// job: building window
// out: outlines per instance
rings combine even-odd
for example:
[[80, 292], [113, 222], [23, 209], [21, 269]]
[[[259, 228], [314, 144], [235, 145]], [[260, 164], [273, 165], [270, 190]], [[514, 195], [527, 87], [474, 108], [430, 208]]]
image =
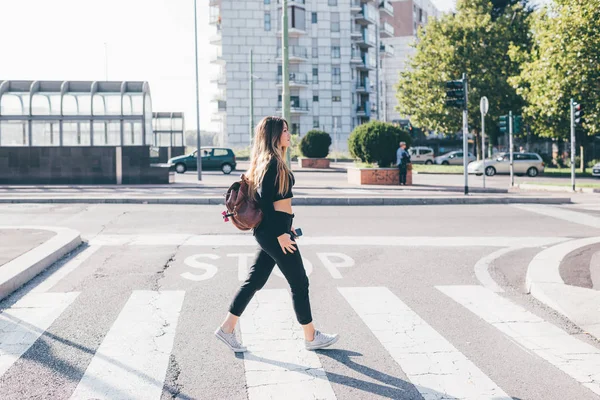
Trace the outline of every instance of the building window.
[[315, 24], [318, 22], [317, 12], [316, 14], [316, 12], [312, 12], [312, 23]]
[[319, 117], [317, 116], [313, 116], [313, 128], [319, 128], [320, 124], [319, 121]]
[[264, 4], [267, 5], [268, 5], [272, 2], [269, 0], [264, 0]]
[[291, 123], [291, 134], [295, 135], [299, 134], [300, 128], [299, 123]]
[[319, 95], [313, 95], [313, 102], [319, 102]]
[[332, 83], [335, 84], [341, 84], [341, 70], [340, 66], [335, 66], [333, 67], [332, 68]]
[[271, 29], [271, 16], [270, 12], [265, 12], [264, 17], [264, 27], [265, 31], [270, 31]]
[[318, 83], [318, 66], [313, 66], [312, 71], [313, 83]]
[[312, 41], [312, 57], [314, 58], [318, 58], [318, 40], [317, 38], [313, 38]]
[[341, 102], [341, 91], [332, 91], [332, 101], [335, 102]]
[[305, 23], [306, 23], [305, 16], [305, 10], [301, 8], [293, 6], [291, 8], [291, 27], [297, 29], [302, 30], [306, 30]]
[[331, 32], [340, 32], [340, 13], [338, 12], [332, 12], [331, 15]]
[[328, 5], [331, 6], [337, 6], [338, 4], [337, 5], [337, 0], [328, 0]]
[[334, 39], [332, 40], [331, 57], [334, 58], [339, 58], [341, 57], [340, 50], [340, 40], [338, 39]]

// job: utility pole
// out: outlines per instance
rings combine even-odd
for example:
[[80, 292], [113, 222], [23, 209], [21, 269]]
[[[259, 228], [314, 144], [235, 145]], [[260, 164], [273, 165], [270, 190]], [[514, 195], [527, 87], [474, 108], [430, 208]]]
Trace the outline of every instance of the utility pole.
[[379, 85], [380, 73], [380, 40], [379, 25], [377, 25], [376, 28], [376, 85], [376, 119], [380, 121], [380, 83]]
[[464, 177], [464, 194], [468, 196], [468, 165], [469, 161], [468, 152], [468, 85], [466, 72], [462, 74], [462, 79], [464, 87], [464, 97], [463, 120], [463, 155]]
[[489, 109], [489, 102], [487, 97], [483, 96], [480, 101], [481, 120], [482, 132], [482, 155], [483, 161], [482, 159], [483, 165], [483, 188], [485, 188], [486, 165], [485, 144], [485, 116]]
[[509, 111], [509, 146], [510, 168], [510, 175], [511, 187], [514, 187], [514, 173], [513, 152], [513, 118], [512, 111]]
[[196, 99], [197, 119], [196, 123], [197, 129], [197, 177], [200, 182], [202, 179], [202, 171], [201, 148], [200, 116], [199, 88], [199, 78], [198, 55], [198, 40], [197, 17], [197, 2], [198, 1], [194, 0], [194, 21], [195, 43], [195, 66], [196, 88]]
[[[290, 123], [290, 102], [289, 79], [289, 60], [288, 37], [288, 0], [282, 0], [282, 60], [283, 87], [282, 92], [282, 115], [284, 119]], [[290, 149], [287, 150], [286, 161], [288, 167], [291, 167], [291, 160]], [[287, 129], [291, 129], [290, 125]]]
[[254, 88], [253, 65], [253, 51], [254, 50], [250, 49], [249, 60], [249, 90], [250, 99], [249, 122], [249, 146], [252, 146], [254, 126], [254, 98], [253, 94]]
[[575, 158], [576, 158], [575, 149], [575, 104], [574, 99], [570, 98], [570, 124], [571, 132], [570, 130], [571, 136], [571, 178], [572, 190], [575, 191], [576, 189]]

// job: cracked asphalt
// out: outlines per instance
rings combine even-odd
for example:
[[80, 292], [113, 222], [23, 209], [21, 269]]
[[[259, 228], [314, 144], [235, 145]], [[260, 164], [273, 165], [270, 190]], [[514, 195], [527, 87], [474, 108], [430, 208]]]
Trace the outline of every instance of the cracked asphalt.
[[[352, 207], [294, 207], [296, 227], [302, 228], [306, 237], [425, 237], [428, 246], [367, 246], [359, 243], [303, 247], [302, 238], [297, 240], [310, 273], [311, 302], [317, 328], [342, 335], [333, 350], [316, 352], [337, 399], [424, 399], [408, 376], [338, 291], [342, 287], [386, 287], [512, 398], [554, 400], [600, 398], [554, 366], [521, 346], [435, 288], [441, 285], [479, 285], [473, 269], [477, 261], [500, 248], [495, 246], [437, 247], [433, 244], [457, 237], [484, 238], [560, 236], [574, 238], [598, 236], [597, 229], [502, 205], [474, 206]], [[82, 292], [31, 347], [0, 378], [0, 399], [69, 399], [110, 328], [134, 290], [185, 291], [160, 399], [248, 399], [248, 388], [243, 356], [231, 353], [213, 337], [240, 282], [240, 260], [257, 249], [232, 243], [210, 246], [183, 245], [170, 240], [173, 234], [248, 236], [221, 221], [220, 206], [97, 205], [0, 205], [0, 222], [7, 225], [44, 225], [70, 227], [79, 231], [86, 242], [108, 235], [149, 235], [156, 238], [153, 245], [104, 245], [51, 289], [51, 293]], [[544, 248], [528, 248], [504, 254], [490, 265], [490, 275], [506, 292], [501, 295], [600, 351], [600, 344], [567, 320], [535, 300], [523, 288], [528, 263]], [[599, 247], [589, 247], [571, 256], [561, 266], [561, 274], [575, 285], [597, 288]], [[318, 256], [324, 252], [345, 254], [354, 261], [354, 266], [339, 269], [342, 278], [335, 278]], [[288, 289], [285, 279], [273, 273], [264, 289]], [[323, 378], [318, 367], [296, 365], [310, 380]], [[47, 273], [35, 279], [19, 296], [47, 278]], [[446, 374], [438, 365], [432, 365], [426, 374]], [[206, 263], [217, 267], [212, 277]], [[11, 298], [0, 304], [0, 308], [10, 306]], [[436, 399], [453, 398], [438, 392]], [[269, 333], [270, 327], [261, 325], [261, 332]], [[156, 332], [159, 338], [170, 326]], [[265, 368], [274, 366], [264, 358]], [[582, 354], [571, 354], [574, 360]]]

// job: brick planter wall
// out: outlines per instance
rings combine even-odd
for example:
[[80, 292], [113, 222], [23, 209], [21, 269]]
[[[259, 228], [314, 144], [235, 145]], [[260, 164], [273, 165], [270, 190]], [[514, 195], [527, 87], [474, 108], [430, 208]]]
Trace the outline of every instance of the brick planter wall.
[[330, 168], [330, 160], [326, 158], [299, 158], [298, 162], [298, 166], [301, 168], [309, 168], [326, 169]]
[[[348, 168], [348, 182], [352, 184], [365, 185], [399, 185], [399, 172], [398, 168]], [[406, 184], [408, 185], [412, 185], [412, 166], [409, 165], [407, 173]]]

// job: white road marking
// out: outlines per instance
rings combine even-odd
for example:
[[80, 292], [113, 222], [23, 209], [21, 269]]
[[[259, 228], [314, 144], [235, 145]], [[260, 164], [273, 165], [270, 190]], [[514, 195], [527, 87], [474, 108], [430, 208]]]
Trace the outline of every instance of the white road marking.
[[336, 192], [344, 194], [380, 194], [380, 192], [372, 190], [364, 189], [337, 189], [333, 191]]
[[532, 212], [551, 217], [564, 220], [572, 223], [589, 226], [595, 228], [600, 228], [600, 218], [584, 213], [573, 211], [563, 208], [545, 205], [526, 205], [516, 204], [511, 206], [522, 210]]
[[249, 400], [268, 399], [298, 399], [302, 398], [335, 399], [335, 395], [324, 370], [316, 353], [305, 350], [302, 330], [295, 318], [291, 300], [287, 290], [277, 289], [259, 290], [240, 319], [240, 327], [243, 342], [250, 350], [244, 356], [245, 373]]
[[552, 364], [595, 393], [600, 395], [600, 350], [575, 338], [559, 328], [495, 293], [481, 286], [437, 286], [436, 288], [496, 328], [522, 346]]
[[424, 398], [428, 400], [453, 398], [478, 400], [483, 399], [512, 399], [507, 394], [450, 343], [422, 319], [387, 288], [382, 287], [338, 288], [340, 292], [402, 369]]
[[497, 259], [503, 256], [508, 253], [520, 249], [518, 248], [503, 248], [492, 253], [479, 260], [476, 264], [474, 268], [476, 276], [482, 285], [486, 287], [494, 292], [504, 292], [504, 290], [494, 281], [489, 272], [489, 266]]
[[[355, 260], [343, 253], [317, 253], [318, 257], [334, 279], [342, 279], [342, 276], [338, 268], [347, 268], [351, 267], [355, 265]], [[335, 259], [338, 259], [342, 261], [336, 261]]]
[[90, 246], [84, 250], [75, 257], [67, 262], [57, 270], [55, 271], [38, 285], [30, 291], [33, 293], [41, 293], [46, 292], [51, 289], [60, 281], [69, 274], [75, 270], [91, 257], [94, 253], [100, 249], [100, 246]]
[[78, 291], [68, 293], [31, 293], [26, 295], [9, 308], [4, 310], [0, 314], [0, 377], [4, 374], [31, 346], [50, 326], [78, 296]]
[[[297, 240], [301, 250], [305, 246], [360, 246], [423, 247], [516, 247], [524, 246], [529, 247], [540, 247], [568, 239], [560, 237], [519, 237], [515, 236], [507, 237], [446, 237], [442, 236], [416, 237], [386, 236], [333, 236], [315, 237], [307, 236]], [[117, 246], [155, 246], [159, 245], [184, 246], [238, 247], [258, 247], [253, 235], [196, 235], [174, 234], [139, 235], [116, 235], [102, 234], [91, 240], [90, 245]]]
[[200, 281], [207, 280], [215, 276], [218, 271], [218, 269], [216, 265], [200, 262], [196, 259], [205, 257], [214, 260], [221, 258], [215, 254], [197, 254], [186, 258], [183, 263], [192, 268], [200, 269], [204, 271], [202, 274], [196, 274], [188, 272], [182, 273], [181, 276], [185, 279], [196, 281]]
[[227, 254], [227, 257], [238, 257], [238, 281], [244, 281], [247, 277], [250, 266], [251, 261], [256, 254], [250, 253], [241, 253], [237, 254]]
[[71, 399], [142, 399], [149, 400], [161, 398], [162, 390], [176, 331], [176, 327], [184, 298], [185, 291], [134, 291], [100, 346], [73, 394]]

